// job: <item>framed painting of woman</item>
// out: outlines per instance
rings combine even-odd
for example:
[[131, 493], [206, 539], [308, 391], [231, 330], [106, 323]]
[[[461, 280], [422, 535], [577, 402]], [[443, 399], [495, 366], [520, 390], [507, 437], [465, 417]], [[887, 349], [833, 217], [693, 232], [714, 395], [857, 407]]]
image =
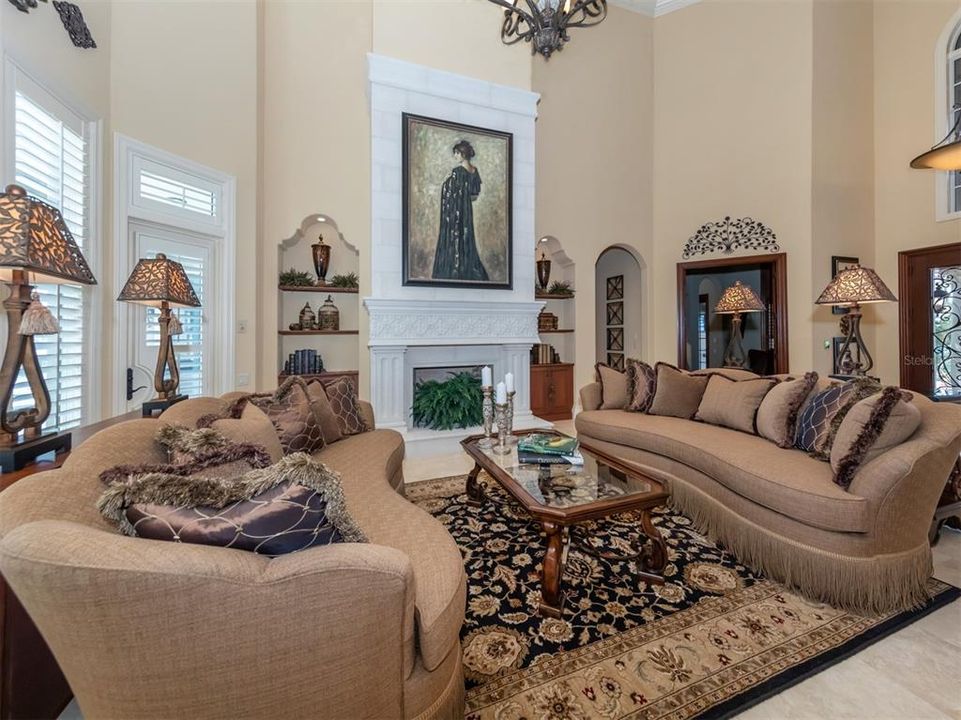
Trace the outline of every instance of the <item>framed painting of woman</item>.
[[402, 240], [403, 285], [410, 286], [473, 287], [491, 289], [512, 289], [512, 134], [404, 113], [402, 170], [403, 186], [403, 217]]

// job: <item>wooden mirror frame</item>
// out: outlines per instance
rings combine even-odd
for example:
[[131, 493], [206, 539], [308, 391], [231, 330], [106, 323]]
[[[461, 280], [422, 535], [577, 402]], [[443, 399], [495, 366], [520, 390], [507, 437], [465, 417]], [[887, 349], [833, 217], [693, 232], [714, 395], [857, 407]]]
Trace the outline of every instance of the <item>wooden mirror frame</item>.
[[774, 317], [775, 361], [774, 372], [779, 374], [789, 372], [787, 279], [787, 253], [777, 253], [749, 256], [724, 257], [695, 261], [677, 263], [677, 362], [679, 368], [686, 369], [686, 323], [682, 321], [685, 316], [685, 287], [688, 274], [707, 269], [746, 265], [767, 266], [771, 273], [773, 289], [771, 301], [771, 311]]

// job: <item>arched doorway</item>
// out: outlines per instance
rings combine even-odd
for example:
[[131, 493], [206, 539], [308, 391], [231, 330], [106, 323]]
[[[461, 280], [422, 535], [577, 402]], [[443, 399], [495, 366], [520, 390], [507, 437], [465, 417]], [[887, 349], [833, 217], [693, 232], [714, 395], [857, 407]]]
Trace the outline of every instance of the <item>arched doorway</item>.
[[633, 249], [618, 245], [606, 248], [599, 256], [595, 264], [595, 327], [596, 361], [622, 370], [627, 357], [641, 357], [643, 348], [642, 339], [642, 266], [638, 255]]

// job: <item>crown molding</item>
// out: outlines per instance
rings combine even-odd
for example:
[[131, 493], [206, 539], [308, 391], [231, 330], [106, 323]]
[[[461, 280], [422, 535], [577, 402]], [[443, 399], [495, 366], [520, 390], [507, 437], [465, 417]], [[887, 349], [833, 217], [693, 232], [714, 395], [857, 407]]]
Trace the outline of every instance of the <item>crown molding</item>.
[[622, 8], [650, 17], [659, 17], [673, 11], [675, 11], [696, 3], [701, 0], [609, 0], [611, 4], [616, 5]]

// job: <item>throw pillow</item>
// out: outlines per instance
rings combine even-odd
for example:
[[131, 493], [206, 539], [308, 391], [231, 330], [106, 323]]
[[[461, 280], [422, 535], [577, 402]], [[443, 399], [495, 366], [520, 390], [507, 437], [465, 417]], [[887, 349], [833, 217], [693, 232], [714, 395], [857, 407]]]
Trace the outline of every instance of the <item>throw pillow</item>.
[[366, 537], [349, 514], [338, 477], [304, 453], [296, 453], [267, 468], [253, 470], [239, 478], [185, 478], [180, 475], [153, 473], [138, 476], [125, 483], [114, 483], [98, 499], [98, 510], [125, 534], [149, 539], [208, 545], [245, 550], [269, 556], [283, 555], [317, 546], [341, 542], [366, 542]]
[[601, 385], [602, 397], [602, 403], [599, 409], [624, 409], [629, 401], [629, 383], [627, 373], [619, 371], [603, 363], [597, 363], [595, 367], [597, 378]]
[[160, 464], [120, 465], [104, 470], [100, 475], [100, 480], [106, 484], [129, 482], [132, 478], [151, 473], [158, 473], [183, 477], [191, 477], [196, 476], [226, 478], [238, 477], [253, 469], [263, 468], [272, 464], [273, 460], [264, 448], [250, 444], [229, 444], [187, 462], [179, 464]]
[[323, 385], [331, 408], [338, 421], [339, 429], [342, 436], [350, 436], [372, 430], [361, 414], [358, 403], [357, 391], [352, 380], [346, 377], [342, 377]]
[[789, 378], [775, 385], [767, 394], [762, 401], [756, 417], [757, 432], [761, 436], [772, 441], [782, 448], [789, 448], [794, 446], [795, 431], [801, 406], [817, 383], [818, 373], [809, 371], [801, 378]]
[[850, 410], [840, 424], [830, 455], [835, 483], [847, 489], [858, 470], [879, 455], [911, 437], [920, 425], [921, 417], [919, 409], [905, 398], [899, 387], [887, 387], [882, 392], [857, 402]]
[[244, 405], [238, 417], [219, 418], [213, 421], [211, 427], [234, 443], [248, 443], [261, 446], [268, 452], [274, 463], [284, 456], [284, 450], [272, 422], [264, 412], [244, 398]]
[[250, 395], [249, 401], [265, 413], [273, 425], [285, 456], [299, 451], [311, 454], [324, 448], [324, 437], [320, 426], [311, 408], [305, 382], [300, 377], [290, 377], [277, 390], [269, 394]]
[[795, 446], [808, 452], [811, 456], [829, 462], [832, 447], [837, 430], [850, 408], [859, 401], [879, 391], [880, 387], [876, 382], [868, 378], [859, 378], [842, 384], [830, 387], [818, 393], [809, 401], [798, 419], [795, 437]]
[[201, 428], [193, 430], [181, 425], [163, 425], [158, 432], [156, 438], [157, 442], [167, 450], [169, 459], [172, 464], [182, 464], [192, 462], [203, 456], [223, 449], [230, 444], [227, 438], [212, 428]]
[[656, 375], [654, 369], [646, 363], [633, 359], [627, 359], [627, 374], [629, 393], [628, 403], [625, 409], [632, 412], [647, 412], [653, 400], [656, 386]]
[[667, 363], [659, 362], [655, 364], [656, 382], [655, 394], [648, 413], [652, 415], [670, 416], [691, 419], [697, 411], [711, 375], [693, 375]]
[[307, 390], [312, 409], [321, 427], [326, 444], [331, 444], [342, 439], [343, 435], [340, 426], [340, 422], [332, 407], [325, 389], [320, 381], [315, 380], [307, 384]]
[[768, 392], [779, 383], [776, 379], [762, 378], [735, 380], [719, 373], [710, 376], [702, 398], [696, 412], [695, 419], [712, 424], [726, 427], [748, 433], [755, 434], [755, 419], [761, 404]]

